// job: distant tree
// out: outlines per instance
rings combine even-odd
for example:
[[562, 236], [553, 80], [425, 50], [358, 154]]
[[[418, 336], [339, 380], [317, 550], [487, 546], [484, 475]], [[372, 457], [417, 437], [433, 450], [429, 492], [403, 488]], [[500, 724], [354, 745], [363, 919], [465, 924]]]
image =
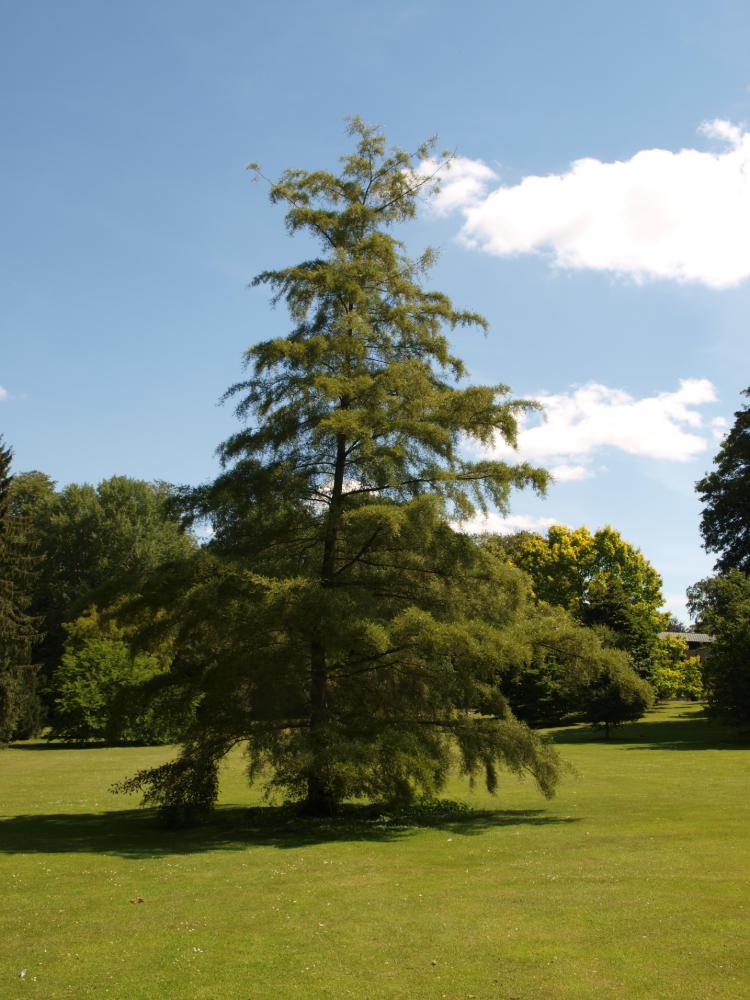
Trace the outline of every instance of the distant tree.
[[715, 640], [704, 663], [704, 683], [709, 709], [716, 715], [744, 728], [750, 724], [750, 577], [734, 568], [723, 575], [701, 581], [688, 589], [688, 600], [690, 611], [702, 628], [714, 635]]
[[562, 525], [552, 525], [544, 535], [532, 532], [521, 532], [501, 539], [501, 543], [511, 560], [531, 576], [537, 598], [550, 604], [564, 607], [576, 616], [587, 601], [591, 585], [604, 576], [619, 581], [632, 606], [654, 613], [663, 603], [662, 582], [658, 573], [638, 549], [624, 540], [618, 531], [608, 525], [592, 533], [587, 527], [572, 529]]
[[607, 526], [593, 533], [584, 527], [574, 529], [554, 524], [545, 535], [525, 532], [495, 540], [494, 545], [531, 576], [535, 594], [540, 601], [565, 608], [583, 624], [605, 628], [613, 646], [627, 651], [640, 674], [648, 676], [653, 645], [666, 620], [659, 610], [663, 603], [660, 576], [639, 550], [625, 541], [615, 529]]
[[522, 654], [508, 663], [498, 681], [515, 714], [533, 727], [557, 725], [581, 715], [589, 686], [598, 678], [609, 662], [609, 652], [594, 629], [581, 626], [565, 609], [530, 603], [523, 610], [525, 644], [521, 648]]
[[[715, 468], [695, 485], [704, 506], [701, 522], [701, 530], [707, 551], [720, 554], [715, 568], [723, 572], [734, 568], [750, 575], [750, 405], [746, 405], [735, 413], [735, 422], [722, 444], [715, 458]], [[750, 398], [750, 387], [742, 393]]]
[[52, 481], [42, 473], [33, 472], [17, 476], [12, 489], [13, 515], [27, 525], [27, 532], [41, 558], [41, 564], [32, 595], [32, 610], [42, 621], [47, 638], [37, 649], [37, 657], [44, 667], [47, 686], [62, 657], [66, 637], [64, 623], [75, 620], [92, 603], [109, 604], [120, 595], [136, 590], [140, 577], [161, 563], [187, 554], [195, 548], [194, 539], [181, 528], [177, 514], [171, 510], [172, 488], [162, 483], [153, 484], [121, 476], [105, 480], [97, 486], [72, 484], [57, 492]]
[[583, 624], [598, 630], [601, 637], [611, 647], [625, 651], [629, 656], [637, 672], [647, 679], [651, 674], [654, 651], [658, 642], [658, 631], [662, 622], [660, 615], [652, 613], [630, 600], [621, 581], [607, 574], [603, 574], [591, 581], [585, 602], [579, 608], [579, 618]]
[[32, 648], [39, 637], [38, 624], [33, 616], [29, 614], [30, 596], [36, 567], [34, 557], [24, 535], [22, 522], [13, 516], [11, 505], [11, 489], [13, 478], [11, 471], [12, 451], [0, 437], [0, 741], [31, 737], [39, 728], [43, 715], [38, 693], [38, 672], [32, 661]]
[[690, 656], [686, 632], [686, 638], [670, 635], [658, 637], [652, 653], [652, 667], [650, 679], [657, 699], [664, 700], [677, 698], [700, 699], [703, 695], [703, 669], [700, 657]]
[[314, 237], [320, 255], [256, 278], [288, 306], [293, 326], [288, 336], [257, 344], [246, 353], [250, 376], [230, 390], [240, 417], [251, 420], [221, 448], [226, 470], [213, 485], [184, 498], [196, 513], [212, 518], [215, 539], [183, 568], [159, 575], [143, 599], [153, 601], [175, 636], [174, 682], [197, 687], [202, 701], [179, 760], [136, 776], [128, 785], [179, 818], [209, 807], [215, 797], [218, 762], [237, 741], [248, 741], [252, 776], [261, 775], [314, 813], [330, 813], [347, 797], [406, 800], [418, 793], [437, 794], [456, 759], [468, 775], [482, 774], [494, 790], [498, 767], [532, 774], [543, 792], [550, 795], [559, 775], [555, 751], [513, 716], [494, 682], [523, 631], [517, 608], [526, 583], [516, 570], [489, 558], [474, 541], [453, 531], [451, 521], [491, 502], [506, 510], [512, 487], [544, 488], [547, 474], [526, 465], [467, 459], [463, 441], [516, 440], [516, 415], [528, 405], [507, 399], [507, 387], [462, 385], [466, 368], [451, 352], [446, 332], [486, 322], [474, 313], [457, 310], [446, 296], [421, 286], [432, 255], [410, 261], [391, 229], [411, 219], [429, 182], [416, 171], [430, 149], [387, 151], [383, 135], [355, 120], [350, 125], [357, 145], [337, 174], [290, 169], [271, 188], [271, 200], [287, 205], [287, 230]]
[[158, 743], [177, 739], [191, 717], [189, 706], [182, 719], [176, 719], [165, 699], [151, 698], [147, 704], [141, 696], [142, 691], [164, 676], [171, 658], [169, 648], [162, 648], [154, 652], [131, 649], [128, 630], [118, 625], [112, 614], [103, 617], [93, 608], [66, 627], [67, 637], [62, 661], [55, 671], [51, 684], [55, 707], [51, 737], [67, 740], [105, 740], [111, 742]]
[[607, 661], [594, 681], [586, 688], [583, 715], [585, 720], [604, 728], [606, 740], [610, 735], [610, 728], [638, 719], [653, 705], [653, 691], [650, 684], [635, 674], [624, 656], [616, 650], [611, 650]]

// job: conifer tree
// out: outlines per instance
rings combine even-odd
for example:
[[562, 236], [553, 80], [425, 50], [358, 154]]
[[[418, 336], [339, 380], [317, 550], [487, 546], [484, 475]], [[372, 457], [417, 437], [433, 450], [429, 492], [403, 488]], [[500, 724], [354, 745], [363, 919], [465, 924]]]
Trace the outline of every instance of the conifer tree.
[[11, 485], [13, 478], [11, 472], [12, 450], [0, 439], [0, 742], [33, 735], [41, 720], [41, 706], [37, 692], [37, 668], [31, 664], [32, 647], [39, 638], [35, 621], [28, 613], [31, 580], [34, 570], [34, 559], [24, 542], [11, 509]]
[[346, 796], [407, 800], [417, 792], [435, 794], [444, 784], [456, 747], [465, 773], [484, 773], [488, 787], [495, 788], [498, 766], [532, 774], [544, 794], [551, 794], [559, 773], [555, 751], [511, 715], [497, 682], [523, 644], [521, 618], [528, 589], [523, 574], [450, 527], [455, 520], [492, 504], [504, 512], [513, 487], [544, 490], [548, 474], [529, 465], [467, 459], [466, 441], [487, 445], [498, 435], [514, 444], [517, 414], [532, 404], [509, 398], [507, 386], [467, 386], [465, 366], [451, 351], [447, 332], [486, 325], [482, 316], [455, 308], [447, 296], [422, 286], [433, 254], [411, 260], [393, 230], [415, 217], [419, 199], [435, 186], [436, 176], [419, 173], [431, 150], [388, 150], [382, 133], [354, 118], [348, 128], [357, 146], [337, 172], [289, 170], [270, 187], [271, 202], [285, 204], [287, 231], [314, 237], [320, 254], [293, 266], [261, 273], [254, 281], [287, 306], [292, 324], [290, 335], [259, 342], [246, 352], [247, 377], [226, 392], [244, 426], [219, 448], [225, 471], [212, 485], [182, 495], [190, 516], [211, 519], [214, 539], [203, 551], [155, 579], [142, 601], [161, 610], [153, 619], [154, 634], [171, 629], [176, 654], [170, 680], [200, 705], [179, 761], [138, 775], [127, 783], [180, 819], [210, 806], [216, 792], [216, 764], [234, 743], [248, 740], [251, 775], [261, 774], [316, 814], [331, 814]]

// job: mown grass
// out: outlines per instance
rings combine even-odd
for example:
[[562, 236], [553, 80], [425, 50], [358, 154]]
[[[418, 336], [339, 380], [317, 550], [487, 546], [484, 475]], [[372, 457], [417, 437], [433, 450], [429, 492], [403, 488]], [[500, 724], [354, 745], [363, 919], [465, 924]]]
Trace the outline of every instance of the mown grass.
[[578, 1000], [620, 998], [747, 1000], [750, 995], [750, 852], [749, 747], [702, 717], [700, 707], [676, 704], [658, 709], [642, 722], [621, 728], [609, 744], [585, 727], [555, 732], [561, 751], [575, 769], [550, 803], [540, 798], [531, 785], [508, 778], [495, 798], [456, 779], [445, 793], [460, 805], [421, 809], [398, 819], [352, 808], [337, 822], [305, 822], [282, 808], [263, 808], [244, 784], [240, 757], [230, 760], [222, 784], [222, 809], [209, 827], [180, 833], [163, 830], [133, 800], [108, 794], [110, 783], [165, 757], [166, 750], [21, 746], [0, 752], [0, 996], [4, 998], [275, 998], [442, 998]]

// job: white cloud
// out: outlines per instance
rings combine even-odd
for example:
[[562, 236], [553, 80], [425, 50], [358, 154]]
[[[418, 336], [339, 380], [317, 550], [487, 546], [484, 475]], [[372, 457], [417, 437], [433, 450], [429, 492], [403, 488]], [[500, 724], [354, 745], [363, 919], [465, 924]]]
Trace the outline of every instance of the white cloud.
[[495, 512], [489, 512], [485, 514], [476, 514], [471, 518], [458, 522], [454, 522], [453, 527], [464, 534], [481, 534], [488, 533], [504, 535], [509, 535], [521, 530], [542, 532], [547, 530], [551, 525], [560, 523], [556, 519], [526, 515], [510, 515], [504, 516]]
[[9, 397], [9, 393], [8, 392], [4, 387], [0, 385], [0, 400], [3, 400], [8, 398]]
[[551, 467], [550, 471], [557, 481], [572, 481], [585, 479], [593, 476], [593, 472], [589, 466], [578, 464], [570, 464], [564, 462]]
[[593, 475], [591, 464], [594, 454], [604, 448], [615, 448], [628, 454], [676, 462], [688, 461], [708, 449], [717, 421], [708, 428], [697, 407], [717, 400], [714, 387], [708, 379], [683, 379], [675, 391], [635, 398], [623, 390], [593, 383], [571, 389], [568, 393], [539, 395], [535, 398], [543, 405], [544, 417], [534, 414], [521, 417], [517, 452], [498, 437], [491, 451], [493, 455], [546, 462], [558, 480], [576, 480]]
[[612, 272], [637, 279], [658, 278], [700, 283], [715, 289], [732, 287], [750, 277], [750, 132], [722, 119], [701, 125], [701, 133], [726, 145], [719, 152], [686, 148], [675, 152], [659, 148], [640, 150], [628, 160], [605, 162], [592, 158], [576, 159], [567, 172], [555, 175], [525, 177], [518, 184], [486, 190], [497, 175], [485, 163], [460, 158], [435, 202], [439, 213], [459, 208], [465, 216], [460, 238], [466, 245], [500, 256], [539, 252], [549, 254], [558, 267]]
[[495, 171], [481, 161], [457, 156], [440, 168], [436, 160], [425, 160], [420, 165], [418, 173], [422, 176], [430, 176], [434, 174], [439, 185], [438, 191], [426, 204], [436, 215], [444, 215], [456, 209], [463, 209], [481, 202], [491, 182], [499, 179]]

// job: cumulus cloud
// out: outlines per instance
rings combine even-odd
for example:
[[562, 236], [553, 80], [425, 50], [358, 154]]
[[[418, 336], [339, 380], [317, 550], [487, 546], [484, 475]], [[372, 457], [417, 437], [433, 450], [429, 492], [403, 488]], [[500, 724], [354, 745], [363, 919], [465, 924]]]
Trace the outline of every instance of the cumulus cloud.
[[8, 392], [4, 387], [0, 385], [0, 400], [3, 400], [8, 398], [9, 397], [9, 393]]
[[550, 471], [557, 481], [572, 481], [585, 479], [591, 477], [593, 473], [590, 467], [580, 464], [572, 464], [563, 462], [551, 467]]
[[697, 408], [717, 400], [714, 385], [708, 379], [683, 379], [675, 391], [636, 398], [623, 390], [592, 382], [559, 394], [543, 394], [536, 397], [545, 413], [524, 416], [521, 420], [517, 452], [498, 437], [491, 451], [497, 457], [519, 457], [525, 460], [545, 462], [558, 480], [577, 480], [593, 475], [592, 461], [595, 454], [606, 448], [613, 448], [628, 454], [676, 462], [688, 461], [705, 451], [712, 443], [716, 430], [726, 425], [719, 417], [707, 424]]
[[472, 535], [489, 533], [503, 535], [507, 535], [524, 530], [540, 532], [546, 531], [551, 525], [561, 523], [555, 519], [528, 515], [510, 515], [504, 516], [495, 512], [489, 512], [485, 514], [476, 514], [471, 518], [452, 524], [455, 529], [463, 533]]
[[438, 213], [458, 209], [465, 215], [460, 238], [468, 246], [499, 256], [533, 253], [545, 253], [561, 268], [607, 271], [640, 280], [657, 278], [700, 283], [717, 290], [734, 286], [750, 277], [750, 132], [722, 119], [703, 124], [700, 133], [722, 144], [718, 150], [687, 148], [675, 152], [658, 148], [641, 150], [627, 160], [606, 162], [593, 158], [576, 159], [566, 173], [526, 177], [516, 184], [503, 186], [494, 171], [481, 161], [457, 160], [435, 202]]
[[435, 177], [439, 185], [437, 193], [427, 202], [428, 208], [438, 215], [446, 215], [457, 209], [465, 209], [482, 201], [490, 184], [499, 179], [495, 171], [481, 161], [462, 157], [457, 157], [441, 167], [436, 160], [425, 160], [420, 164], [419, 175]]

